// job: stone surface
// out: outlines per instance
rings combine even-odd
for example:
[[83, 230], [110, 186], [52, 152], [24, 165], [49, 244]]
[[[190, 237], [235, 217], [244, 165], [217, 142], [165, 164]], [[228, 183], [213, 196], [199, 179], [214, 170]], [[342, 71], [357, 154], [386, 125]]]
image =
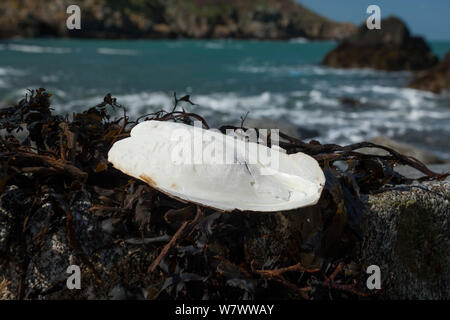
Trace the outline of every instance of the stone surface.
[[431, 52], [429, 47], [422, 37], [412, 37], [406, 25], [399, 19], [395, 17], [391, 17], [381, 21], [381, 29], [369, 30], [365, 23], [360, 26], [356, 34], [344, 40], [333, 50], [326, 55], [322, 63], [324, 65], [339, 68], [369, 68], [392, 71], [405, 70], [419, 70], [431, 67], [436, 64], [438, 59]]
[[[442, 164], [446, 162], [445, 160], [426, 151], [406, 143], [395, 141], [385, 136], [379, 136], [370, 140], [370, 142], [388, 147], [393, 149], [398, 152], [408, 156], [411, 156], [422, 162], [426, 164]], [[363, 148], [358, 150], [359, 152], [367, 154], [384, 155], [388, 155], [388, 152], [380, 149], [372, 148]]]
[[[419, 187], [406, 187], [369, 197], [370, 213], [365, 216], [363, 226], [366, 236], [362, 251], [364, 265], [377, 265], [381, 268], [382, 285], [385, 289], [385, 297], [389, 299], [439, 299], [448, 300], [450, 296], [450, 193], [450, 186], [448, 182], [435, 182], [423, 184]], [[426, 188], [432, 191], [421, 189]]]
[[[55, 201], [50, 192], [43, 197], [43, 204], [29, 222], [30, 232], [26, 245], [14, 254], [30, 257], [23, 275], [23, 296], [28, 299], [141, 299], [152, 298], [155, 294], [155, 283], [161, 283], [163, 274], [159, 272], [148, 274], [147, 267], [156, 258], [150, 240], [146, 250], [142, 250], [139, 240], [125, 241], [115, 237], [124, 226], [113, 224], [106, 233], [102, 228], [101, 217], [93, 214], [89, 209], [92, 205], [87, 192], [79, 192], [70, 209], [73, 228], [79, 243], [79, 249], [74, 250], [68, 239], [66, 227], [67, 217], [58, 217]], [[450, 271], [449, 206], [450, 186], [448, 182], [430, 182], [414, 187], [397, 187], [393, 190], [365, 197], [370, 210], [365, 214], [362, 225], [364, 236], [361, 253], [362, 266], [377, 265], [381, 268], [383, 295], [385, 299], [450, 299]], [[199, 226], [211, 231], [207, 248], [211, 257], [217, 254], [234, 263], [252, 263], [257, 268], [271, 268], [271, 264], [282, 265], [291, 265], [300, 261], [303, 265], [311, 268], [320, 266], [323, 262], [321, 256], [304, 250], [325, 236], [320, 233], [328, 219], [322, 210], [327, 205], [323, 201], [317, 205], [294, 212], [245, 214], [239, 213], [214, 213]], [[8, 264], [0, 264], [0, 298], [16, 299], [21, 277], [17, 269]], [[1, 200], [0, 231], [6, 238], [13, 236], [9, 231], [17, 227], [10, 219], [13, 204], [5, 202], [13, 187], [5, 191]], [[67, 266], [82, 263], [82, 290], [66, 290]], [[201, 250], [191, 246], [182, 247], [178, 250]], [[165, 236], [156, 241], [168, 241]], [[169, 268], [162, 263], [161, 269]], [[47, 235], [42, 234], [42, 230], [47, 230]], [[322, 251], [332, 249], [322, 247]], [[200, 249], [203, 240], [199, 239]], [[248, 231], [242, 234], [242, 228]]]
[[411, 88], [429, 91], [436, 93], [446, 93], [450, 92], [450, 51], [445, 55], [444, 59], [435, 66], [431, 68], [417, 73], [409, 85], [410, 89]]
[[[404, 176], [410, 179], [417, 179], [421, 177], [423, 177], [424, 174], [417, 170], [408, 166], [396, 166], [394, 170]], [[450, 173], [450, 163], [446, 163], [442, 164], [432, 164], [427, 166], [429, 169], [437, 173], [441, 174]], [[446, 181], [450, 181], [450, 177], [448, 177]]]

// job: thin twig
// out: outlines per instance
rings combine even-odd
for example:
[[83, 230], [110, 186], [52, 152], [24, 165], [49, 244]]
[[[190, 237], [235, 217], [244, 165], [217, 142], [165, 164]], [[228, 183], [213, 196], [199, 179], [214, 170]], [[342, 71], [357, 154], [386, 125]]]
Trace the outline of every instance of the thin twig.
[[315, 273], [320, 271], [320, 269], [318, 268], [312, 269], [308, 269], [304, 267], [303, 267], [301, 263], [297, 263], [296, 265], [291, 266], [277, 269], [273, 270], [255, 270], [255, 272], [261, 275], [270, 277], [274, 277], [279, 276], [285, 273], [286, 272], [298, 272], [302, 273], [304, 272], [311, 273]]
[[161, 261], [167, 254], [170, 249], [177, 241], [181, 235], [188, 224], [188, 221], [185, 221], [172, 238], [165, 246], [161, 252], [158, 256], [153, 262], [148, 269], [148, 272], [151, 273], [155, 271], [155, 270], [159, 265]]

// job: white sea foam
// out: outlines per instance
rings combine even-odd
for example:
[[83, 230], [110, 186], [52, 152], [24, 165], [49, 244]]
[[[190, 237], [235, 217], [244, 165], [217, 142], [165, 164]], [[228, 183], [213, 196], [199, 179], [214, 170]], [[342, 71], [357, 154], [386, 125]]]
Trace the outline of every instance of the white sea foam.
[[309, 92], [305, 90], [306, 91], [294, 91], [290, 92], [290, 96], [293, 97], [297, 98], [306, 96], [310, 93]]
[[161, 109], [169, 110], [173, 103], [173, 97], [168, 94], [162, 92], [158, 92], [150, 93], [144, 92], [142, 93], [125, 95], [121, 95], [117, 96], [118, 101], [122, 104], [130, 109], [131, 111], [138, 112], [143, 109], [150, 107], [153, 110], [146, 110], [149, 111], [155, 111]]
[[281, 107], [286, 103], [287, 99], [283, 94], [275, 94], [268, 92], [262, 92], [260, 95], [245, 96], [234, 93], [221, 93], [206, 95], [199, 95], [195, 97], [195, 102], [202, 106], [218, 111], [227, 112], [232, 112], [246, 110], [264, 109], [271, 105]]
[[54, 88], [49, 88], [49, 90], [48, 90], [52, 95], [62, 98], [66, 98], [68, 96], [66, 92], [62, 90]]
[[[327, 88], [299, 91], [293, 91], [289, 93], [265, 91], [251, 95], [234, 92], [218, 92], [206, 94], [197, 94], [192, 92], [192, 101], [198, 105], [183, 104], [186, 110], [198, 113], [208, 119], [220, 119], [220, 123], [234, 123], [249, 110], [252, 118], [270, 118], [276, 120], [287, 119], [295, 125], [309, 129], [314, 129], [320, 132], [320, 136], [314, 138], [324, 142], [345, 144], [363, 141], [378, 135], [397, 136], [406, 135], [410, 132], [434, 132], [438, 130], [450, 133], [450, 129], [445, 124], [445, 119], [450, 120], [450, 111], [428, 107], [434, 103], [430, 96], [413, 90], [390, 87], [372, 86], [342, 85], [338, 91], [330, 93]], [[141, 92], [136, 94], [115, 95], [119, 102], [126, 107], [129, 115], [134, 117], [164, 109], [170, 111], [173, 105], [173, 95], [169, 92]], [[381, 107], [350, 109], [340, 107], [339, 97], [347, 93], [358, 98], [365, 95], [370, 103]], [[103, 96], [96, 95], [86, 99], [73, 102], [69, 104], [61, 104], [61, 108], [68, 111], [77, 108], [86, 108], [102, 101]], [[392, 106], [392, 102], [398, 106]]]
[[47, 83], [53, 83], [58, 82], [59, 78], [57, 75], [45, 75], [41, 76], [41, 78], [42, 82]]
[[[134, 117], [141, 115], [148, 112], [157, 111], [162, 109], [169, 110], [173, 104], [173, 97], [168, 94], [161, 92], [151, 92], [153, 93], [142, 92], [142, 93], [122, 95], [114, 95], [118, 102], [124, 106], [127, 110], [128, 114]], [[62, 112], [68, 112], [77, 109], [85, 109], [94, 106], [103, 101], [104, 95], [93, 95], [93, 96], [77, 100], [73, 100], [68, 103], [55, 103], [55, 108]]]
[[139, 51], [137, 50], [124, 49], [106, 48], [98, 48], [97, 51], [97, 53], [105, 55], [110, 55], [135, 56], [139, 54]]
[[316, 90], [312, 90], [309, 95], [310, 97], [310, 103], [325, 106], [330, 106], [334, 107], [339, 106], [340, 102], [336, 99], [330, 98], [325, 96], [321, 91]]
[[249, 61], [245, 61], [240, 65], [232, 69], [238, 72], [255, 74], [264, 73], [275, 75], [305, 76], [315, 75], [318, 76], [327, 76], [332, 75], [344, 77], [365, 76], [372, 76], [383, 72], [371, 69], [341, 69], [331, 68], [323, 66], [299, 64], [300, 65], [274, 65], [264, 64], [256, 65]]
[[26, 72], [22, 70], [17, 69], [10, 67], [0, 67], [0, 77], [5, 76], [22, 76], [26, 74]]
[[277, 70], [270, 67], [264, 66], [258, 66], [246, 65], [242, 65], [238, 67], [235, 69], [239, 72], [246, 73], [256, 73], [254, 74], [261, 73], [267, 73], [275, 70]]
[[26, 72], [24, 71], [9, 67], [0, 67], [0, 88], [9, 88], [10, 86], [10, 78], [13, 77], [18, 76], [22, 76], [26, 75]]
[[308, 43], [310, 42], [307, 38], [299, 37], [298, 38], [294, 38], [289, 40], [289, 43], [300, 44]]
[[[288, 98], [282, 94], [275, 94], [268, 92], [262, 92], [261, 94], [250, 96], [245, 96], [234, 93], [215, 93], [204, 95], [198, 94], [191, 98], [197, 106], [183, 105], [187, 110], [194, 110], [209, 114], [217, 112], [224, 114], [241, 115], [247, 111], [261, 115], [267, 116], [271, 116], [279, 112], [283, 113], [288, 110], [285, 106]], [[170, 110], [173, 105], [173, 94], [164, 92], [141, 92], [141, 93], [122, 95], [114, 95], [119, 103], [125, 106], [130, 115], [138, 115], [163, 109]], [[84, 108], [95, 105], [103, 100], [103, 96], [96, 95], [91, 97], [59, 105], [60, 110], [68, 111], [81, 106]]]
[[26, 53], [34, 53], [39, 54], [43, 53], [58, 54], [64, 54], [71, 53], [73, 49], [69, 48], [49, 47], [47, 47], [34, 45], [16, 44], [8, 44], [7, 48], [12, 51], [16, 51]]
[[224, 43], [218, 42], [208, 42], [203, 46], [207, 49], [217, 50], [221, 50], [225, 48], [225, 47]]
[[[21, 88], [13, 90], [9, 89], [7, 94], [3, 97], [3, 99], [2, 103], [5, 102], [19, 101], [21, 99], [26, 95], [30, 95], [30, 90], [29, 92], [28, 88]], [[37, 88], [40, 87], [35, 84], [33, 86], [33, 84], [28, 87], [30, 88]]]

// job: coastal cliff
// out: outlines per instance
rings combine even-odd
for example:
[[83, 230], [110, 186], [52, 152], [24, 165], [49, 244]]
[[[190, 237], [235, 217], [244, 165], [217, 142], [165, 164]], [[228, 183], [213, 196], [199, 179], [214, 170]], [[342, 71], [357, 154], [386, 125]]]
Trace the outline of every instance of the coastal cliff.
[[[63, 37], [120, 38], [229, 38], [252, 39], [287, 39], [301, 37], [312, 39], [343, 39], [356, 32], [356, 27], [349, 23], [337, 23], [319, 15], [291, 0], [150, 0], [119, 1], [105, 0], [50, 0], [45, 3], [31, 0], [2, 0], [0, 4], [0, 38], [8, 38], [17, 36], [30, 37], [52, 36]], [[67, 7], [74, 4], [80, 6], [82, 21], [81, 30], [67, 30], [65, 21], [69, 16], [66, 12]]]

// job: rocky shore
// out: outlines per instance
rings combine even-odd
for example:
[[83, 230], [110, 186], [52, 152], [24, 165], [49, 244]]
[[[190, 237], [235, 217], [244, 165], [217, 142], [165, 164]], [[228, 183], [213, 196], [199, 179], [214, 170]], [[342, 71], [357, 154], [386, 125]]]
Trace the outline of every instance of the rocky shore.
[[381, 21], [382, 28], [378, 30], [369, 30], [365, 23], [360, 26], [356, 34], [342, 41], [339, 46], [327, 54], [323, 60], [322, 64], [327, 66], [339, 68], [370, 68], [389, 71], [409, 70], [413, 71], [420, 70], [432, 67], [438, 62], [438, 58], [433, 55], [428, 45], [423, 38], [412, 36], [406, 25], [399, 19], [395, 17], [391, 17]]
[[363, 228], [366, 233], [366, 238], [362, 247], [364, 265], [378, 265], [383, 271], [383, 282], [386, 289], [385, 294], [386, 299], [435, 299], [448, 300], [450, 296], [450, 261], [449, 257], [450, 241], [448, 234], [449, 214], [450, 184], [446, 182], [421, 184], [415, 187], [405, 187], [371, 196], [367, 200], [371, 211], [364, 217]]
[[[107, 163], [106, 155], [113, 142], [128, 136], [132, 121], [125, 115], [119, 119], [111, 118], [108, 108], [123, 108], [108, 94], [102, 103], [83, 112], [73, 114], [73, 121], [50, 112], [50, 96], [44, 89], [32, 92], [15, 106], [0, 110], [0, 129], [5, 130], [0, 138], [0, 164], [3, 172], [0, 187], [0, 299], [309, 299], [449, 299], [449, 185], [447, 176], [433, 172], [419, 162], [382, 146], [366, 143], [347, 146], [323, 145], [315, 141], [307, 143], [287, 135], [282, 136], [281, 146], [291, 153], [302, 151], [314, 156], [323, 169], [327, 180], [322, 196], [316, 205], [284, 212], [265, 213], [243, 212], [220, 212], [213, 209], [178, 201], [114, 169]], [[162, 121], [181, 121], [189, 125], [191, 117], [202, 119], [200, 115], [181, 112], [172, 113], [161, 111], [145, 117]], [[367, 266], [373, 264], [381, 268], [382, 290], [371, 290], [366, 287]], [[67, 268], [71, 265], [81, 266], [82, 274], [81, 290], [67, 290]], [[415, 182], [393, 171], [395, 164], [403, 164], [421, 171], [421, 180], [434, 180], [426, 183]], [[388, 152], [388, 156], [359, 155], [356, 151], [362, 147], [381, 148]], [[346, 170], [334, 165], [337, 161], [346, 163]], [[19, 141], [16, 137], [20, 126], [24, 132]]]
[[[17, 300], [20, 286], [26, 299], [151, 299], [168, 297], [166, 291], [174, 293], [176, 284], [188, 286], [205, 281], [206, 277], [196, 276], [180, 270], [164, 281], [163, 273], [168, 272], [170, 267], [165, 260], [161, 265], [162, 271], [149, 274], [146, 268], [155, 256], [154, 248], [167, 243], [171, 237], [166, 235], [152, 238], [117, 238], [123, 227], [115, 218], [107, 218], [90, 210], [94, 205], [89, 195], [83, 192], [71, 206], [74, 227], [81, 249], [95, 260], [94, 268], [84, 264], [82, 290], [67, 290], [66, 285], [66, 268], [72, 264], [80, 264], [79, 253], [71, 247], [65, 231], [65, 219], [55, 217], [45, 239], [37, 232], [44, 228], [55, 205], [51, 194], [44, 195], [42, 207], [30, 223], [35, 232], [31, 235], [40, 240], [35, 244], [27, 243], [30, 257], [23, 275], [4, 265], [0, 267], [0, 298]], [[424, 189], [417, 187], [406, 187], [370, 196], [366, 200], [369, 210], [364, 215], [362, 229], [365, 235], [360, 261], [347, 264], [344, 271], [346, 275], [337, 282], [342, 283], [353, 275], [364, 285], [367, 277], [365, 266], [376, 265], [381, 268], [382, 292], [371, 298], [384, 299], [437, 299], [448, 300], [450, 296], [450, 266], [448, 256], [450, 245], [448, 236], [450, 187], [448, 181], [421, 185]], [[282, 264], [297, 261], [312, 269], [327, 263], [319, 257], [303, 252], [300, 247], [307, 245], [306, 236], [313, 237], [324, 222], [316, 206], [295, 212], [266, 214], [215, 214], [204, 221], [202, 227], [207, 228], [210, 235], [208, 245], [211, 253], [224, 254], [233, 261], [232, 254], [242, 254], [242, 263], [254, 263], [256, 268], [264, 268], [264, 263]], [[234, 287], [238, 290], [248, 290], [250, 294], [256, 294], [255, 290], [260, 284], [258, 278], [248, 279], [245, 269], [230, 262], [216, 263], [211, 272], [225, 274], [229, 279], [220, 292], [224, 295]], [[0, 231], [3, 236], [0, 249], [5, 249], [4, 236], [8, 237], [13, 230], [12, 222], [16, 213], [8, 210], [8, 194], [14, 192], [14, 188], [6, 190], [0, 198]], [[193, 254], [201, 248], [180, 245], [178, 255]], [[290, 294], [273, 291], [274, 298], [288, 298]], [[237, 236], [242, 224], [247, 228], [245, 236]], [[266, 297], [273, 284], [269, 283], [269, 287], [258, 293]], [[102, 280], [97, 281], [93, 270], [101, 275]], [[320, 298], [322, 293], [318, 292], [315, 297]]]
[[[408, 86], [411, 88], [439, 93], [450, 92], [450, 51], [440, 63], [437, 57], [433, 55], [426, 41], [420, 37], [411, 36], [410, 32], [404, 22], [394, 16], [381, 21], [382, 30], [368, 30], [365, 24], [361, 25], [355, 35], [343, 40], [336, 48], [328, 53], [322, 61], [322, 65], [338, 68], [369, 68], [388, 71], [397, 71], [406, 70], [414, 72], [413, 78]], [[344, 104], [356, 105], [353, 100], [343, 100]]]
[[[291, 0], [254, 0], [250, 1], [230, 0], [173, 0], [163, 1], [159, 0], [126, 2], [107, 0], [94, 1], [90, 0], [48, 0], [45, 4], [32, 0], [17, 1], [13, 0], [2, 0], [0, 4], [0, 38], [53, 36], [64, 37], [121, 38], [227, 38], [276, 40], [302, 37], [310, 39], [342, 39], [354, 33], [356, 27], [349, 23], [336, 23], [315, 13]], [[66, 25], [66, 8], [72, 4], [79, 5], [82, 13], [82, 30], [67, 30]]]
[[450, 92], [450, 52], [448, 52], [442, 61], [433, 67], [429, 69], [418, 72], [414, 77], [409, 86], [411, 88], [429, 91], [436, 93]]

